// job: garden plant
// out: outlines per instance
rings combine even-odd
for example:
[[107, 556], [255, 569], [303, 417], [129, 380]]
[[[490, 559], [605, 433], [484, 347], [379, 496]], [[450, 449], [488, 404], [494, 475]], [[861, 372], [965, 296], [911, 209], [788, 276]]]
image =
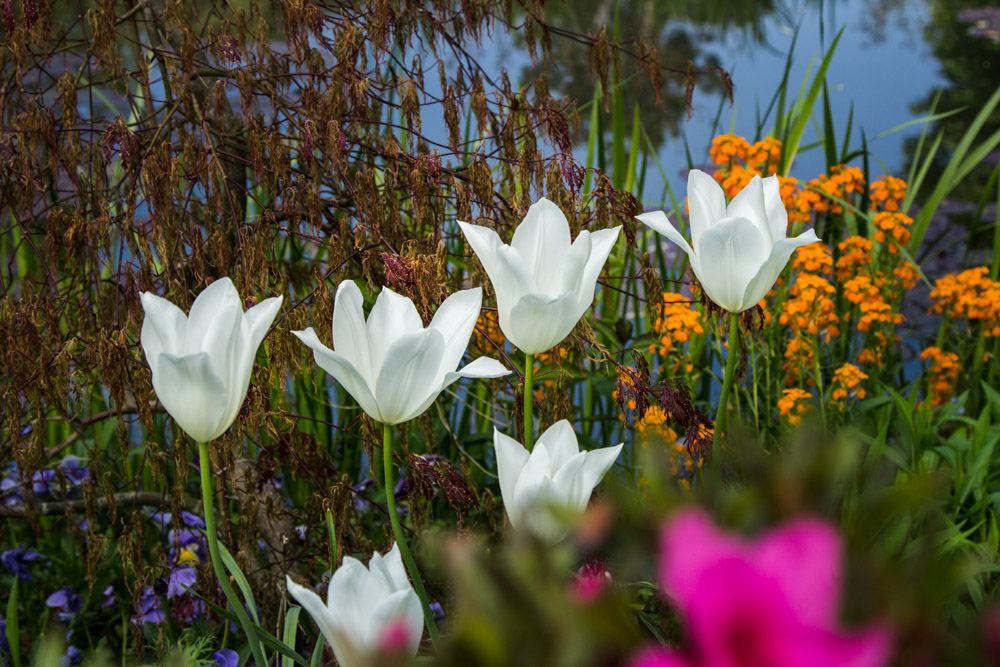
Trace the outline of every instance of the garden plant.
[[[0, 665], [505, 665], [676, 667], [860, 667], [1000, 664], [1000, 87], [972, 109], [935, 107], [894, 131], [913, 131], [906, 168], [885, 171], [860, 118], [835, 121], [827, 76], [844, 34], [824, 25], [823, 44], [793, 43], [778, 87], [762, 91], [752, 134], [721, 127], [739, 78], [706, 57], [674, 58], [651, 36], [626, 33], [615, 1], [594, 30], [569, 29], [542, 0], [205, 0], [0, 1], [0, 357]], [[710, 145], [663, 158], [633, 91], [642, 89], [666, 113], [691, 114], [700, 95], [721, 98]], [[549, 67], [568, 44], [584, 55], [592, 86], [587, 100], [557, 93]], [[496, 39], [516, 40], [529, 59], [521, 73], [485, 62]], [[945, 213], [960, 194], [969, 203], [964, 229]], [[937, 125], [959, 115], [965, 119], [956, 140]], [[822, 156], [822, 172], [799, 168], [806, 153]], [[802, 82], [791, 79], [792, 64], [813, 56]]]

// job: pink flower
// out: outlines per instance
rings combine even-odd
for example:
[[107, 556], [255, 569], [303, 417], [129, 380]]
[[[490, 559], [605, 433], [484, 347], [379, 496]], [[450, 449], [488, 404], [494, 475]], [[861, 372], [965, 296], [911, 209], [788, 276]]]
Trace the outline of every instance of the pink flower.
[[584, 605], [592, 603], [600, 597], [610, 585], [612, 578], [603, 561], [594, 559], [587, 562], [578, 570], [575, 580], [571, 589], [571, 595], [576, 602]]
[[678, 609], [688, 630], [689, 646], [682, 652], [650, 648], [635, 656], [631, 667], [876, 667], [888, 664], [892, 639], [886, 629], [875, 627], [851, 634], [838, 630], [839, 593], [841, 585], [841, 544], [835, 529], [816, 519], [800, 519], [773, 530], [752, 543], [719, 531], [708, 516], [698, 510], [685, 510], [675, 516], [666, 524], [661, 540], [661, 584]]

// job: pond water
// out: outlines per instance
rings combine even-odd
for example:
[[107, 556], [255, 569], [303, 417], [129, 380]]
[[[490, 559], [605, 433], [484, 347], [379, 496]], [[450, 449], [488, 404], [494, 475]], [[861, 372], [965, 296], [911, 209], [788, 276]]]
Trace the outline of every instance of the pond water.
[[[763, 112], [781, 81], [787, 54], [796, 38], [790, 78], [792, 95], [810, 68], [814, 70], [839, 28], [845, 29], [827, 75], [835, 131], [842, 138], [853, 108], [852, 146], [860, 148], [862, 127], [870, 143], [872, 173], [904, 175], [910, 163], [908, 149], [921, 126], [915, 124], [895, 133], [887, 131], [926, 115], [936, 90], [944, 91], [938, 111], [964, 105], [974, 114], [997, 85], [997, 48], [994, 9], [977, 9], [974, 2], [884, 0], [704, 2], [583, 0], [550, 3], [546, 18], [552, 24], [586, 33], [601, 24], [614, 25], [616, 4], [621, 37], [657, 36], [662, 63], [683, 67], [689, 58], [700, 66], [721, 66], [731, 74], [735, 85], [733, 103], [723, 102], [723, 87], [713, 80], [696, 87], [690, 118], [683, 110], [684, 81], [678, 76], [665, 82], [665, 103], [658, 106], [641, 73], [634, 76], [625, 87], [626, 115], [630, 120], [636, 104], [671, 186], [683, 193], [687, 166], [685, 141], [695, 162], [707, 160], [707, 147], [713, 135], [728, 130], [753, 138], [757, 114]], [[484, 62], [524, 80], [540, 68], [548, 74], [551, 90], [586, 104], [593, 96], [594, 82], [584, 49], [553, 37], [553, 59], [534, 68], [518, 36], [496, 35], [480, 49]], [[798, 156], [792, 174], [810, 179], [826, 169], [822, 150], [808, 150]], [[647, 164], [644, 202], [648, 207], [662, 204], [663, 181], [659, 167], [651, 161]], [[960, 131], [969, 111], [948, 121]], [[815, 127], [806, 131], [803, 146], [816, 140]], [[762, 127], [773, 127], [773, 114]], [[819, 101], [815, 109], [817, 119], [822, 109]], [[586, 158], [581, 147], [576, 157]]]

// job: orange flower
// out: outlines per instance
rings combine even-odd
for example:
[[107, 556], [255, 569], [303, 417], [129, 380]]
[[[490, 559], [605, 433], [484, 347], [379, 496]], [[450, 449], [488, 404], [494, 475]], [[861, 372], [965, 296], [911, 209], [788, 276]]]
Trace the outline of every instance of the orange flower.
[[867, 391], [860, 384], [869, 377], [861, 369], [851, 363], [843, 363], [834, 373], [832, 384], [832, 399], [836, 402], [844, 402], [849, 398], [864, 399]]
[[768, 136], [750, 146], [746, 158], [746, 162], [748, 166], [759, 170], [769, 175], [776, 174], [781, 152], [782, 145], [781, 141], [772, 137]]
[[927, 371], [930, 398], [931, 404], [935, 406], [943, 404], [953, 395], [957, 379], [961, 368], [957, 354], [943, 351], [937, 347], [933, 346], [924, 349], [920, 356], [921, 360], [930, 362]]
[[860, 269], [870, 266], [872, 261], [871, 251], [872, 247], [871, 241], [861, 236], [851, 236], [837, 245], [841, 254], [836, 263], [836, 274], [838, 282], [845, 282], [857, 274]]
[[777, 403], [780, 416], [785, 419], [791, 425], [795, 425], [800, 423], [803, 417], [810, 409], [810, 405], [808, 402], [812, 397], [811, 393], [801, 388], [789, 388], [783, 390], [782, 396]]
[[898, 211], [906, 196], [907, 184], [903, 179], [891, 176], [886, 176], [872, 182], [870, 188], [870, 202], [873, 210]]
[[889, 237], [893, 240], [888, 245], [890, 253], [894, 253], [898, 251], [897, 245], [904, 246], [909, 242], [911, 235], [908, 227], [913, 224], [913, 219], [900, 212], [890, 212], [886, 211], [877, 213], [874, 217], [872, 222], [876, 229], [875, 234], [875, 240], [884, 245]]
[[972, 268], [955, 274], [948, 274], [937, 280], [930, 296], [933, 302], [931, 312], [945, 314], [954, 319], [966, 318], [970, 323], [981, 322], [984, 328], [984, 334], [988, 337], [1000, 337], [1000, 281], [994, 281], [989, 276], [989, 269], [985, 266]]
[[710, 158], [714, 164], [721, 165], [731, 164], [734, 159], [745, 160], [751, 147], [745, 138], [735, 135], [725, 134], [714, 137], [710, 149]]
[[816, 274], [831, 274], [833, 270], [833, 260], [830, 247], [822, 243], [813, 243], [805, 246], [800, 247], [794, 255], [791, 263], [793, 268]]

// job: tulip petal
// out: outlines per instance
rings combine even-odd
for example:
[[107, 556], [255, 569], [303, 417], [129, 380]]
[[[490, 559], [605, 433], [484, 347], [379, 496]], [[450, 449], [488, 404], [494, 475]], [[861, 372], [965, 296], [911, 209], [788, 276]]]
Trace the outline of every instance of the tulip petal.
[[529, 455], [514, 486], [511, 504], [505, 504], [512, 524], [517, 528], [517, 522], [525, 518], [537, 505], [548, 501], [552, 471], [552, 467], [547, 452], [544, 448], [535, 448]]
[[461, 221], [457, 222], [472, 250], [476, 254], [495, 289], [499, 283], [497, 273], [497, 251], [503, 244], [497, 233], [492, 229]]
[[840, 537], [831, 526], [819, 520], [803, 518], [784, 525], [766, 534], [752, 547], [754, 564], [764, 574], [772, 578], [778, 585], [799, 618], [818, 627], [832, 627], [836, 625], [841, 586], [842, 559]]
[[370, 601], [374, 604], [364, 641], [367, 647], [377, 647], [384, 633], [395, 624], [401, 624], [407, 629], [407, 649], [410, 655], [416, 655], [424, 628], [424, 616], [422, 606], [418, 596], [411, 587], [404, 590], [396, 591], [384, 598]]
[[394, 543], [392, 548], [383, 555], [377, 552], [373, 553], [368, 566], [369, 571], [374, 575], [382, 577], [391, 590], [396, 591], [410, 589], [411, 585], [404, 566], [398, 544]]
[[574, 456], [579, 452], [578, 440], [572, 426], [568, 420], [563, 419], [556, 422], [546, 429], [537, 439], [534, 447], [543, 447], [547, 450], [553, 469], [557, 470], [563, 466]]
[[517, 250], [522, 258], [535, 286], [543, 289], [547, 286], [561, 284], [565, 256], [570, 247], [570, 232], [568, 220], [563, 212], [555, 203], [543, 197], [531, 205], [526, 216], [516, 228], [510, 246]]
[[702, 235], [697, 251], [699, 259], [698, 266], [692, 266], [707, 295], [722, 308], [731, 312], [740, 312], [746, 308], [743, 301], [748, 286], [768, 257], [768, 247], [765, 239], [756, 226], [747, 218], [727, 218], [718, 222]]
[[497, 300], [499, 314], [502, 320], [504, 313], [509, 313], [520, 298], [526, 294], [538, 292], [532, 277], [526, 267], [526, 263], [517, 250], [509, 246], [500, 246], [497, 251], [496, 260], [496, 277], [492, 281]]
[[688, 242], [673, 225], [663, 211], [651, 211], [634, 217], [638, 220], [666, 238], [671, 241], [685, 252], [688, 256], [693, 256], [694, 252], [691, 246]]
[[241, 324], [241, 344], [232, 363], [232, 374], [230, 390], [230, 407], [234, 412], [238, 411], [246, 396], [257, 351], [278, 312], [282, 302], [283, 297], [272, 297], [261, 302], [244, 313]]
[[428, 327], [436, 330], [442, 335], [445, 346], [440, 368], [445, 372], [454, 371], [462, 360], [481, 310], [482, 288], [475, 288], [456, 292], [445, 299], [435, 313]]
[[182, 353], [187, 323], [187, 317], [178, 307], [168, 300], [148, 292], [143, 292], [140, 297], [144, 313], [144, 317], [140, 336], [140, 340], [150, 367], [155, 372], [156, 358], [163, 352], [178, 355]]
[[816, 235], [814, 230], [810, 229], [796, 237], [778, 240], [771, 249], [768, 257], [759, 270], [747, 286], [742, 300], [744, 309], [754, 306], [762, 299], [773, 286], [778, 277], [796, 248], [816, 242], [820, 240]]
[[310, 615], [332, 648], [337, 652], [340, 641], [339, 629], [333, 615], [318, 594], [308, 588], [299, 585], [286, 575], [286, 587], [289, 593]]
[[732, 199], [727, 208], [726, 216], [733, 218], [745, 218], [751, 221], [757, 228], [766, 242], [770, 245], [778, 238], [785, 238], [783, 233], [776, 238], [772, 236], [771, 228], [769, 226], [762, 182], [759, 176], [754, 176], [746, 186]]
[[351, 641], [361, 644], [368, 633], [369, 610], [374, 601], [381, 600], [387, 597], [393, 592], [384, 578], [372, 574], [365, 565], [353, 557], [345, 556], [340, 567], [333, 574], [328, 585], [327, 606], [332, 612], [337, 623]]
[[282, 296], [267, 298], [244, 313], [243, 328], [249, 342], [249, 349], [255, 351], [262, 342], [278, 313], [283, 300]]
[[223, 382], [215, 373], [208, 353], [202, 352], [197, 354], [180, 357], [167, 353], [160, 354], [155, 372], [152, 377], [153, 386], [160, 401], [179, 427], [197, 442], [208, 442], [216, 438], [230, 426], [236, 414], [227, 414], [228, 397]]
[[617, 460], [623, 447], [623, 443], [616, 446], [602, 448], [586, 452], [586, 459], [583, 466], [583, 486], [588, 498]]
[[372, 368], [372, 379], [377, 388], [377, 381], [392, 345], [404, 335], [424, 331], [423, 322], [412, 300], [399, 294], [387, 287], [383, 287], [368, 317], [366, 329]]
[[512, 373], [512, 371], [503, 365], [500, 361], [487, 357], [479, 357], [454, 372], [446, 374], [445, 386], [460, 378], [473, 378], [486, 379], [503, 377]]
[[771, 231], [771, 237], [774, 242], [786, 238], [788, 231], [788, 215], [780, 193], [780, 182], [778, 176], [770, 176], [762, 180], [764, 202], [768, 224]]
[[333, 349], [351, 364], [369, 386], [374, 386], [377, 368], [373, 363], [369, 347], [369, 338], [363, 311], [363, 296], [353, 280], [345, 280], [338, 285], [335, 297], [332, 320]]
[[516, 520], [513, 516], [511, 510], [515, 505], [515, 498], [514, 491], [520, 476], [529, 458], [529, 453], [522, 445], [512, 438], [494, 428], [494, 445], [501, 497], [511, 519], [511, 524], [517, 529]]
[[213, 282], [197, 296], [189, 312], [184, 347], [185, 353], [207, 352], [218, 375], [223, 378], [227, 377], [230, 361], [234, 347], [239, 339], [236, 333], [241, 322], [243, 313], [242, 303], [234, 285], [229, 278], [222, 278]]
[[325, 346], [318, 338], [314, 329], [310, 327], [303, 331], [292, 331], [296, 337], [313, 350], [315, 361], [321, 368], [334, 377], [337, 381], [358, 403], [364, 412], [377, 421], [382, 421], [378, 405], [365, 379], [345, 356]]
[[524, 353], [535, 354], [549, 350], [568, 336], [579, 320], [580, 316], [577, 310], [577, 299], [575, 293], [566, 293], [553, 298], [535, 294], [527, 294], [519, 299], [506, 317], [503, 309], [500, 310], [500, 326], [507, 338]]
[[591, 245], [591, 251], [576, 286], [578, 312], [581, 317], [592, 304], [597, 281], [609, 255], [617, 242], [622, 227], [618, 226], [613, 228], [600, 230], [590, 235]]
[[428, 329], [405, 334], [396, 339], [386, 352], [376, 384], [376, 395], [383, 424], [397, 424], [418, 416], [420, 407], [426, 408], [431, 402], [427, 399], [437, 395], [440, 385], [437, 379], [444, 350], [444, 340], [439, 331]]
[[701, 252], [701, 237], [712, 227], [726, 216], [726, 204], [725, 195], [721, 187], [713, 177], [702, 171], [694, 169], [689, 172], [688, 181], [689, 224], [692, 240], [691, 246], [697, 254]]
[[583, 481], [583, 471], [588, 452], [582, 451], [571, 457], [561, 467], [557, 468], [552, 480], [553, 497], [550, 503], [550, 510], [562, 510], [580, 514], [585, 507], [588, 501], [593, 487], [585, 488]]
[[686, 509], [678, 512], [668, 521], [661, 537], [661, 549], [660, 580], [665, 592], [684, 608], [698, 595], [698, 588], [705, 572], [721, 561], [743, 558], [745, 550], [741, 542], [717, 529], [709, 516], [700, 509]]

